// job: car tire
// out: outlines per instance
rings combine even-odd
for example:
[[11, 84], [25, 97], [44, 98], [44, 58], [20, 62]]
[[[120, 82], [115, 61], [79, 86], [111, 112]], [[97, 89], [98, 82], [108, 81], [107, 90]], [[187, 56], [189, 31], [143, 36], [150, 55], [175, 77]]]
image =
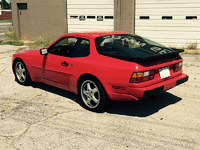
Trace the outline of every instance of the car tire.
[[102, 86], [96, 79], [90, 78], [83, 78], [85, 79], [81, 80], [79, 88], [79, 97], [80, 97], [85, 108], [92, 111], [96, 112], [100, 112], [104, 110], [105, 109], [107, 97], [104, 90]]
[[23, 61], [19, 60], [17, 60], [14, 64], [14, 71], [16, 80], [19, 84], [24, 85], [30, 85], [31, 81], [32, 82], [27, 68]]

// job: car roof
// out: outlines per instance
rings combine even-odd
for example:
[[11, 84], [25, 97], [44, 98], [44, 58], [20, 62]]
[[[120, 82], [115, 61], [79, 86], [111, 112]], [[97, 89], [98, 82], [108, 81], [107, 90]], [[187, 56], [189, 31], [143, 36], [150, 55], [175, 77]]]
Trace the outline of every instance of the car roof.
[[67, 33], [61, 36], [64, 37], [75, 36], [89, 38], [95, 38], [103, 36], [111, 35], [122, 34], [129, 34], [131, 33], [120, 31], [98, 31], [94, 32], [79, 32], [75, 33], [77, 32], [73, 33]]

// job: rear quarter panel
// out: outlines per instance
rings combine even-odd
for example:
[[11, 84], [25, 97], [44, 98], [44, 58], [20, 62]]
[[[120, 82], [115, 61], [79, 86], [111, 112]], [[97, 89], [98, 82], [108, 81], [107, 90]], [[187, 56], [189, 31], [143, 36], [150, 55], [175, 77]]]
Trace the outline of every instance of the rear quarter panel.
[[78, 79], [81, 75], [85, 74], [89, 74], [94, 76], [99, 80], [106, 91], [107, 93], [111, 93], [113, 92], [112, 85], [121, 86], [125, 86], [126, 88], [128, 84], [131, 76], [133, 72], [137, 70], [137, 64], [135, 63], [125, 61], [116, 59], [101, 55], [97, 54], [99, 55], [94, 56], [90, 56], [83, 58], [75, 58], [72, 66], [70, 72], [72, 74], [72, 78], [70, 78], [70, 82], [71, 88], [73, 92], [77, 93], [77, 92], [78, 87], [73, 86], [77, 84]]

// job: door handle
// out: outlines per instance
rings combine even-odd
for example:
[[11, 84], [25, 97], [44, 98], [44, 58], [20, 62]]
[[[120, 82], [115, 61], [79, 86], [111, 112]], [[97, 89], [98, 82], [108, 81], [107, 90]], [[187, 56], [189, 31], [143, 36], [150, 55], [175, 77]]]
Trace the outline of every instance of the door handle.
[[62, 64], [60, 65], [64, 66], [68, 66], [70, 64], [65, 61], [64, 61], [60, 63]]

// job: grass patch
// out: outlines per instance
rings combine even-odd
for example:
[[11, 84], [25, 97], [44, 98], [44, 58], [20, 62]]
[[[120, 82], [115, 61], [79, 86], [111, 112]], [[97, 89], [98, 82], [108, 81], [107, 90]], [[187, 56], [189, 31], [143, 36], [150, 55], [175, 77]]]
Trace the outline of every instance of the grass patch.
[[186, 49], [193, 50], [197, 49], [198, 47], [198, 43], [196, 41], [195, 43], [191, 43], [186, 46]]
[[7, 38], [7, 39], [3, 41], [3, 44], [5, 44], [17, 46], [24, 46], [22, 45], [26, 46], [24, 47], [19, 48], [16, 52], [23, 51], [21, 50], [28, 49], [32, 49], [41, 48], [48, 47], [53, 41], [52, 39], [48, 37], [48, 38], [43, 37], [41, 36], [32, 41], [27, 41], [25, 42], [21, 41], [19, 36], [17, 32], [13, 32], [15, 31], [11, 28], [11, 26], [7, 29], [9, 30], [4, 32], [4, 33]]
[[14, 52], [17, 53], [19, 52], [27, 49], [27, 47], [21, 47], [19, 48]]
[[19, 35], [15, 32], [14, 31], [10, 26], [8, 29], [9, 30], [4, 32], [4, 33], [7, 38], [8, 39], [3, 42], [5, 44], [17, 46], [22, 46], [23, 44], [22, 40], [21, 42], [20, 39]]
[[0, 20], [0, 23], [12, 23], [12, 20]]
[[195, 54], [196, 55], [200, 54], [200, 49], [190, 50], [192, 49], [185, 49], [184, 54]]
[[37, 38], [33, 41], [29, 42], [26, 44], [24, 45], [27, 45], [30, 49], [41, 48], [47, 47], [54, 41], [50, 38], [45, 38], [41, 36]]
[[50, 38], [45, 38], [41, 36], [32, 41], [24, 41], [24, 46], [26, 47], [21, 47], [15, 51], [17, 53], [24, 50], [30, 49], [34, 49], [47, 47], [54, 41]]

